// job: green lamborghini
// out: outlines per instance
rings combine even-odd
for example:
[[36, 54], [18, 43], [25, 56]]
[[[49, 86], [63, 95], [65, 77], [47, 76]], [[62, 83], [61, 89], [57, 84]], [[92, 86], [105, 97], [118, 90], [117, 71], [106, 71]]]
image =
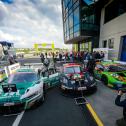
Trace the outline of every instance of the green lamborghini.
[[94, 73], [95, 77], [101, 80], [104, 84], [116, 89], [120, 88], [119, 87], [123, 88], [126, 87], [126, 65], [123, 65], [119, 63], [114, 62], [102, 61], [104, 62], [97, 63], [95, 68]]

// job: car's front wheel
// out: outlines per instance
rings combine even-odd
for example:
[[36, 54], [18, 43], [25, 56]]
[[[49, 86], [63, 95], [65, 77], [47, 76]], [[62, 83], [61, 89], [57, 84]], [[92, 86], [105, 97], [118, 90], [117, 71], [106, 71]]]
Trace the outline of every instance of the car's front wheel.
[[105, 84], [103, 85], [108, 85], [108, 79], [104, 74], [101, 79], [101, 81]]

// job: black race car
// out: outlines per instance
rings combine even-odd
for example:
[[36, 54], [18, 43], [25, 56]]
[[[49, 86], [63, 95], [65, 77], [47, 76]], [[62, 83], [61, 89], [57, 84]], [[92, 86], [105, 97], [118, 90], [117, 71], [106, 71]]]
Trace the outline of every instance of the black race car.
[[81, 65], [73, 63], [68, 63], [70, 64], [65, 64], [63, 67], [62, 73], [63, 73], [60, 78], [61, 86], [62, 91], [73, 91], [71, 92], [75, 91], [78, 92], [83, 91], [87, 91], [96, 89], [97, 85], [96, 87], [96, 82], [93, 76], [92, 76], [87, 72], [83, 72], [83, 70], [81, 66]]

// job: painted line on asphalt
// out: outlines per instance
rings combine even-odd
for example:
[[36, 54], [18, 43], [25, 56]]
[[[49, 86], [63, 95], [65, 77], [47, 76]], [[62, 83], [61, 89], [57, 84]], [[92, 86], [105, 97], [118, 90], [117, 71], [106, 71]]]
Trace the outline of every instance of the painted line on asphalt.
[[17, 117], [12, 125], [13, 126], [18, 126], [25, 112], [26, 111], [22, 111]]
[[104, 126], [104, 125], [96, 113], [92, 107], [88, 102], [86, 105], [88, 109], [92, 115], [98, 126]]

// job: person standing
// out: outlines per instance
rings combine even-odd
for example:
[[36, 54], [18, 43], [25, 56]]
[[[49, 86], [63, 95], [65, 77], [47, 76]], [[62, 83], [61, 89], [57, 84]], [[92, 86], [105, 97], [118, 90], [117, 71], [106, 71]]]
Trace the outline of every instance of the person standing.
[[88, 72], [92, 75], [94, 76], [94, 71], [96, 64], [95, 60], [91, 57], [91, 56], [90, 54], [90, 59], [88, 59], [87, 68]]
[[115, 104], [118, 106], [123, 107], [123, 118], [120, 119], [116, 121], [117, 125], [120, 126], [126, 126], [126, 99], [122, 100], [121, 99], [122, 94], [123, 96], [123, 91], [120, 90], [118, 93], [118, 94], [115, 100]]
[[47, 51], [45, 54], [45, 55], [47, 59]]
[[100, 57], [103, 62], [105, 55], [103, 51], [101, 51]]
[[59, 53], [59, 60], [62, 61], [62, 55], [63, 54]]
[[42, 53], [40, 55], [41, 61], [43, 64], [44, 60], [44, 54]]

